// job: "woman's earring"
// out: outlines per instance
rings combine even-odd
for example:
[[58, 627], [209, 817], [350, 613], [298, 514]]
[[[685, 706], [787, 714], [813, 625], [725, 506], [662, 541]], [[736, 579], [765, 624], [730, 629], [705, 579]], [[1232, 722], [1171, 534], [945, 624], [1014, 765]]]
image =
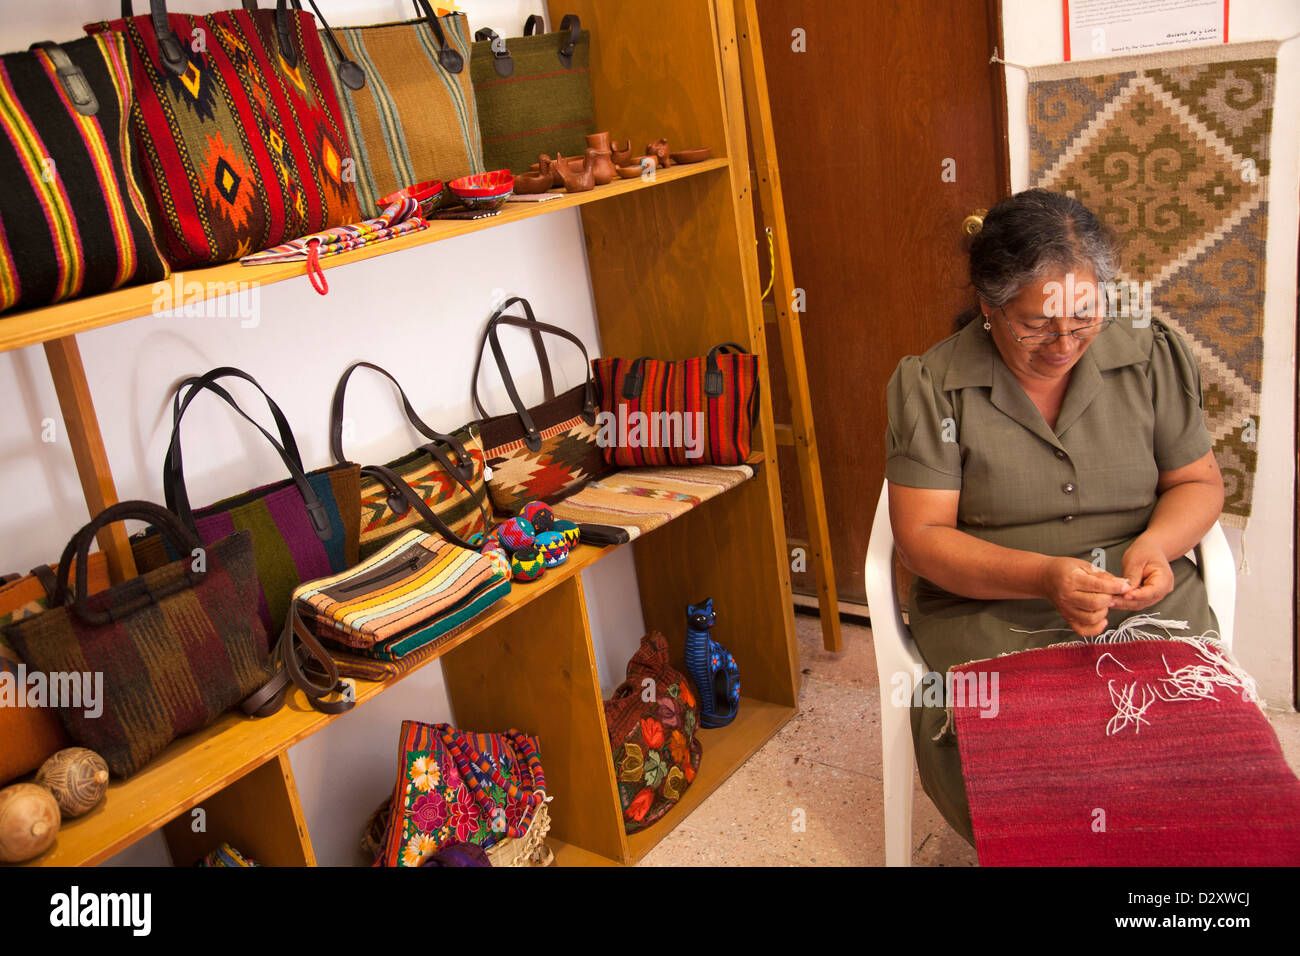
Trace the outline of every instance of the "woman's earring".
[[984, 316], [983, 328], [986, 330], [991, 330], [991, 325], [988, 319], [987, 313]]

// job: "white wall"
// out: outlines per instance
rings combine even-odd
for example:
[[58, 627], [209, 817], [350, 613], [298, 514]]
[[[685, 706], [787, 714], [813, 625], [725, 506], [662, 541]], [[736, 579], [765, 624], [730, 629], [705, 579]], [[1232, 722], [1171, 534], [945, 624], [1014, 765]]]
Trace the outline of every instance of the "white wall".
[[[1293, 709], [1293, 592], [1295, 507], [1295, 356], [1297, 244], [1300, 219], [1300, 39], [1292, 39], [1280, 45], [1273, 117], [1269, 193], [1263, 371], [1258, 457], [1252, 516], [1245, 531], [1225, 529], [1240, 566], [1244, 548], [1247, 568], [1238, 575], [1235, 647], [1240, 660], [1258, 681], [1261, 693], [1271, 706]], [[1062, 5], [1035, 0], [1002, 0], [1006, 60], [1027, 66], [1059, 62], [1062, 55]], [[1228, 38], [1234, 42], [1285, 38], [1300, 33], [1300, 5], [1293, 0], [1231, 0]], [[1012, 188], [1019, 191], [1029, 186], [1029, 154], [1025, 71], [1011, 67], [1006, 68]]]
[[[220, 365], [239, 365], [261, 382], [285, 410], [309, 469], [330, 464], [327, 433], [330, 399], [339, 374], [349, 362], [363, 358], [385, 367], [402, 382], [425, 421], [446, 432], [474, 418], [468, 385], [480, 330], [500, 293], [527, 297], [542, 320], [570, 328], [596, 356], [599, 344], [580, 218], [574, 209], [328, 271], [329, 296], [314, 293], [305, 278], [261, 288], [259, 324], [245, 329], [239, 319], [150, 316], [78, 336], [119, 496], [162, 501], [161, 464], [170, 429], [170, 389], [179, 378]], [[0, 354], [0, 499], [12, 503], [0, 510], [0, 573], [57, 560], [67, 540], [88, 518], [42, 348]], [[289, 751], [319, 862], [361, 863], [357, 842], [366, 818], [393, 784], [396, 739], [401, 719], [454, 720], [439, 668], [429, 667]], [[283, 465], [264, 439], [211, 395], [187, 411], [183, 433], [186, 473], [191, 499], [198, 505], [282, 477]], [[603, 689], [616, 686], [643, 630], [630, 548], [584, 573]], [[350, 382], [347, 412], [358, 438], [345, 449], [355, 461], [387, 461], [418, 444], [386, 382], [362, 369]], [[0, 50], [18, 50], [39, 39], [74, 39], [83, 23], [117, 16], [118, 0], [27, 4], [3, 0]], [[490, 25], [506, 36], [517, 35], [527, 15], [543, 5], [529, 0], [460, 0], [473, 28]], [[389, 0], [334, 0], [322, 7], [334, 26], [406, 19], [411, 4]], [[526, 402], [541, 401], [540, 384], [526, 336], [507, 331], [506, 351]], [[577, 352], [558, 340], [551, 353], [559, 390], [580, 383], [583, 363]], [[115, 859], [119, 862], [167, 862], [163, 839], [155, 834]], [[479, 388], [490, 412], [509, 408], [494, 367], [488, 367]], [[269, 421], [252, 388], [236, 382], [231, 389], [254, 417]], [[206, 12], [238, 6], [233, 0], [184, 0], [184, 12]], [[42, 442], [42, 421], [57, 422], [58, 441]]]

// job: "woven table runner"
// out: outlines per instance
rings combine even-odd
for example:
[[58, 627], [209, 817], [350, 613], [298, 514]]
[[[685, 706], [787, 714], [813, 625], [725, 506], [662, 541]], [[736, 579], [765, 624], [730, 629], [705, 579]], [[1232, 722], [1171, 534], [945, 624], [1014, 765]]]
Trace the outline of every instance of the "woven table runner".
[[980, 865], [1300, 865], [1300, 781], [1287, 765], [1275, 734], [1254, 694], [1254, 682], [1214, 642], [1175, 639], [1106, 644], [1061, 644], [967, 664], [950, 670], [951, 705]]
[[581, 524], [594, 524], [623, 528], [631, 540], [660, 526], [752, 477], [755, 471], [748, 465], [704, 466], [627, 468], [590, 483], [575, 494], [552, 506], [557, 517]]
[[1205, 420], [1226, 485], [1223, 524], [1243, 528], [1251, 512], [1262, 377], [1268, 184], [1277, 41], [1182, 49], [1150, 55], [1073, 62], [1029, 69], [1028, 99], [1031, 184], [1078, 198], [1116, 232], [1124, 245], [1119, 279], [1126, 290], [1150, 291], [1149, 310], [1130, 309], [1121, 320], [1149, 321], [1152, 316], [1168, 323], [1186, 339], [1200, 366]]

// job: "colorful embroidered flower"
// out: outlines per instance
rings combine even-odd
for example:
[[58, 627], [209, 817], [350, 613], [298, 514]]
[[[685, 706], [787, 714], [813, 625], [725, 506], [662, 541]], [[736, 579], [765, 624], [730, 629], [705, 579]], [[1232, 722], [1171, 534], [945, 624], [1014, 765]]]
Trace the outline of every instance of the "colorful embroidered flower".
[[675, 801], [679, 799], [683, 790], [682, 783], [684, 776], [682, 770], [678, 767], [674, 766], [669, 771], [661, 790], [663, 796], [670, 800]]
[[681, 687], [680, 697], [687, 707], [692, 709], [696, 708], [696, 701], [689, 687], [684, 682]]
[[450, 755], [444, 755], [441, 762], [441, 767], [442, 777], [445, 782], [446, 789], [454, 790], [460, 786], [461, 780], [458, 772]]
[[641, 727], [643, 740], [648, 750], [656, 750], [663, 746], [663, 727], [656, 719], [644, 716], [641, 720]]
[[695, 769], [689, 762], [683, 766], [683, 771], [685, 779], [688, 784], [694, 780], [696, 773]]
[[416, 800], [411, 809], [411, 819], [418, 829], [426, 833], [430, 833], [437, 830], [447, 822], [448, 816], [446, 803], [443, 797], [437, 793], [429, 793], [421, 796]]
[[519, 828], [522, 826], [523, 818], [530, 805], [525, 802], [517, 799], [509, 799], [506, 803], [505, 811], [509, 826]]
[[679, 731], [673, 731], [670, 740], [670, 751], [674, 762], [678, 764], [688, 763], [690, 759], [690, 748], [685, 736]]
[[440, 773], [436, 760], [428, 754], [414, 760], [410, 767], [410, 777], [416, 789], [426, 793], [440, 782]]
[[440, 843], [431, 835], [426, 834], [418, 837], [418, 847], [420, 854], [420, 863], [424, 862], [440, 850]]
[[684, 728], [685, 732], [688, 737], [693, 736], [697, 727], [697, 717], [695, 709], [687, 710], [684, 721]]
[[647, 788], [640, 791], [627, 807], [625, 814], [628, 819], [638, 822], [643, 821], [654, 800], [654, 794], [652, 790]]
[[645, 760], [645, 766], [644, 779], [647, 786], [656, 788], [664, 778], [667, 772], [667, 765], [660, 752], [656, 750], [648, 753]]
[[462, 785], [455, 793], [453, 801], [450, 805], [448, 824], [455, 834], [457, 839], [463, 842], [467, 841], [479, 827], [480, 817], [480, 811], [468, 789]]
[[624, 747], [624, 756], [619, 766], [620, 772], [619, 780], [623, 782], [636, 782], [642, 779], [644, 767], [641, 747], [635, 744], [627, 743]]
[[402, 851], [401, 858], [401, 865], [408, 867], [415, 867], [419, 866], [422, 860], [422, 856], [420, 847], [421, 835], [415, 835], [407, 842]]
[[658, 717], [664, 728], [671, 729], [679, 727], [681, 723], [681, 704], [675, 697], [667, 696], [659, 698], [657, 710]]

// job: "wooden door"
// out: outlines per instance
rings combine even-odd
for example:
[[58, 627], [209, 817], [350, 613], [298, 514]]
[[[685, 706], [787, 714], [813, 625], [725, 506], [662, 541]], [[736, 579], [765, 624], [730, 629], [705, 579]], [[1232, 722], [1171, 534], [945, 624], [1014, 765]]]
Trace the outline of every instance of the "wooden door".
[[[996, 0], [897, 0], [845, 3], [822, 0], [757, 0], [796, 288], [804, 289], [806, 300], [801, 320], [840, 600], [865, 603], [863, 567], [872, 518], [884, 473], [885, 385], [902, 355], [919, 354], [951, 333], [954, 317], [972, 303], [960, 224], [975, 209], [989, 207], [1007, 192], [1006, 120], [1000, 68], [988, 64], [1000, 33]], [[786, 455], [780, 468], [790, 536], [807, 539], [793, 455]], [[790, 421], [775, 330], [769, 330], [777, 421]], [[812, 569], [794, 576], [796, 590], [812, 594]]]

